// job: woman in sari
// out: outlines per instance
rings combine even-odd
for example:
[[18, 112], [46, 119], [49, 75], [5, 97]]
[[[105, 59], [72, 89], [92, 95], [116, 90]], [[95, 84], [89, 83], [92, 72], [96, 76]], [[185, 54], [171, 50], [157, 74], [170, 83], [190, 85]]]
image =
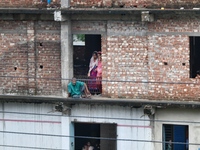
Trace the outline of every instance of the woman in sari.
[[96, 81], [97, 73], [98, 59], [98, 55], [96, 51], [94, 51], [91, 59], [90, 60], [88, 75], [88, 76], [90, 79], [89, 84], [88, 82], [88, 87], [91, 92], [94, 93], [95, 93], [95, 92], [97, 89]]
[[97, 87], [100, 93], [102, 93], [102, 81], [101, 83], [102, 77], [102, 60], [101, 53], [99, 50], [98, 55], [98, 61], [97, 74]]

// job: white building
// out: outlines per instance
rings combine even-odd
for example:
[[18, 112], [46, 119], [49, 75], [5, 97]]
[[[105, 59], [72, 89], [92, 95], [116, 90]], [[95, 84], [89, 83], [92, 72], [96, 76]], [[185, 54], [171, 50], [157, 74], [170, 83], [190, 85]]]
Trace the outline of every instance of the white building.
[[[11, 100], [15, 97], [9, 96], [4, 96], [5, 101], [1, 103], [0, 110], [1, 119], [0, 128], [1, 143], [0, 144], [2, 150], [40, 149], [67, 150], [78, 150], [82, 148], [87, 141], [90, 141], [92, 145], [97, 144], [101, 144], [101, 149], [108, 150], [135, 149], [149, 149], [153, 150], [153, 143], [149, 142], [153, 139], [152, 134], [152, 125], [148, 116], [144, 116], [143, 107], [139, 107], [136, 105], [130, 105], [130, 103], [102, 100], [72, 100], [48, 98], [47, 102], [45, 98], [39, 97], [19, 97], [13, 101]], [[54, 102], [63, 102], [63, 112], [55, 111], [55, 106], [58, 104]]]
[[133, 101], [127, 100], [121, 100], [85, 99], [70, 99], [47, 97], [49, 98], [38, 97], [4, 96], [1, 96], [0, 115], [0, 138], [1, 136], [0, 146], [2, 150], [40, 149], [63, 150], [79, 150], [89, 141], [92, 145], [99, 144], [101, 149], [106, 150], [120, 150], [124, 149], [149, 150], [168, 150], [169, 142], [170, 140], [174, 142], [171, 146], [176, 150], [181, 149], [186, 150], [187, 146], [191, 150], [199, 150], [200, 146], [200, 139], [198, 135], [200, 131], [199, 126], [200, 122], [198, 118], [199, 112], [199, 104], [196, 104], [188, 102], [180, 104], [178, 102], [138, 100]]

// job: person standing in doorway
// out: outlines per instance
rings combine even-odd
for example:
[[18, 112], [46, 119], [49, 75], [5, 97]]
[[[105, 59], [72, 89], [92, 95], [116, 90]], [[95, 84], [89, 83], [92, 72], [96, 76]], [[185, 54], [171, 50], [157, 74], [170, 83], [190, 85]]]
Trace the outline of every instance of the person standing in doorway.
[[98, 65], [98, 53], [95, 51], [94, 51], [90, 60], [89, 69], [88, 73], [88, 77], [92, 77], [90, 76], [95, 77], [96, 77], [97, 73], [97, 70], [96, 69]]
[[90, 60], [88, 75], [88, 76], [90, 80], [88, 84], [88, 88], [92, 91], [95, 91], [97, 88], [96, 81], [97, 73], [98, 59], [98, 53], [95, 51], [94, 51]]

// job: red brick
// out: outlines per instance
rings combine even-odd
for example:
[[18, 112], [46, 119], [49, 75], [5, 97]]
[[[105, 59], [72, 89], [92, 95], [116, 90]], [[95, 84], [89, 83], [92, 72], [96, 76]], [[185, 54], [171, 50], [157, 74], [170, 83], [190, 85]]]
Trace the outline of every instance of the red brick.
[[[1, 32], [0, 39], [0, 76], [16, 76], [14, 77], [0, 77], [1, 87], [1, 92], [4, 94], [28, 94], [35, 95], [33, 94], [42, 95], [61, 95], [61, 79], [60, 48], [60, 23], [48, 21], [42, 21], [35, 23], [31, 21], [0, 21], [0, 28]], [[40, 65], [43, 65], [43, 69], [40, 69]], [[42, 34], [36, 31], [40, 31], [43, 30]], [[17, 70], [14, 70], [14, 67], [17, 67]], [[38, 79], [40, 78], [47, 78], [45, 79]], [[42, 46], [39, 44], [42, 43]]]

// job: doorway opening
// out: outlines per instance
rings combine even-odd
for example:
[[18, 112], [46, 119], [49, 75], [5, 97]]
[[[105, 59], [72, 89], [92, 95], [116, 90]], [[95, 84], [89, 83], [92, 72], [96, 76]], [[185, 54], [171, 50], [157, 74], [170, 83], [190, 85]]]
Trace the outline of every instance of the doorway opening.
[[190, 78], [194, 78], [198, 75], [196, 74], [200, 74], [200, 37], [190, 37]]
[[[116, 150], [116, 140], [112, 140], [115, 139], [116, 139], [116, 124], [107, 124], [89, 123], [74, 123], [74, 127], [75, 133], [74, 131], [75, 137], [74, 141], [75, 143], [75, 150], [82, 150], [83, 147], [89, 142], [91, 143], [89, 144], [97, 150]], [[77, 138], [80, 137], [82, 138]], [[107, 139], [102, 139], [105, 138]]]
[[[188, 125], [172, 125], [167, 124], [163, 125], [163, 139], [164, 143], [163, 146], [163, 150], [169, 150], [167, 149], [174, 150], [189, 150], [189, 143], [188, 145], [189, 141], [188, 130]], [[174, 142], [176, 143], [173, 143]]]
[[[100, 94], [102, 90], [101, 83], [100, 86], [99, 86], [95, 84], [99, 84], [96, 81], [96, 77], [94, 77], [98, 75], [94, 75], [93, 81], [88, 81], [92, 78], [88, 77], [89, 67], [90, 61], [94, 51], [100, 52], [101, 54], [101, 35], [99, 34], [75, 34], [77, 35], [73, 35], [73, 58], [74, 66], [73, 64], [74, 76], [78, 79], [83, 79], [83, 81], [87, 84], [89, 89], [92, 94]], [[88, 80], [85, 80], [86, 79]]]

